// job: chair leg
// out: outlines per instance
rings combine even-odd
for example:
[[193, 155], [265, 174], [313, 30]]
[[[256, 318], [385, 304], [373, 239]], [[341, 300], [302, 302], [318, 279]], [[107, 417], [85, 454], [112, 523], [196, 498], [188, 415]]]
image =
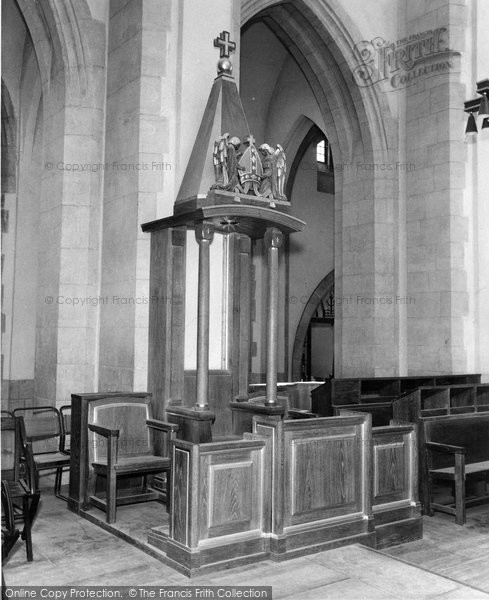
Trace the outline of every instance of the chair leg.
[[26, 546], [26, 553], [28, 562], [32, 562], [33, 560], [32, 542], [31, 535], [31, 519], [30, 500], [28, 496], [23, 496], [23, 513], [24, 527], [22, 533], [22, 539], [25, 540]]
[[59, 497], [61, 487], [62, 475], [63, 469], [59, 467], [56, 470], [55, 480], [54, 491], [56, 497]]
[[37, 511], [40, 499], [40, 492], [37, 492], [31, 499], [29, 509], [29, 514], [31, 529], [35, 518]]
[[61, 493], [61, 488], [63, 471], [63, 467], [56, 468], [55, 483], [54, 489], [55, 497], [59, 498], [65, 501], [68, 501], [68, 498], [62, 494]]
[[116, 522], [116, 512], [117, 490], [117, 483], [115, 470], [111, 469], [108, 474], [107, 481], [107, 490], [106, 503], [107, 505], [106, 522], [110, 524]]

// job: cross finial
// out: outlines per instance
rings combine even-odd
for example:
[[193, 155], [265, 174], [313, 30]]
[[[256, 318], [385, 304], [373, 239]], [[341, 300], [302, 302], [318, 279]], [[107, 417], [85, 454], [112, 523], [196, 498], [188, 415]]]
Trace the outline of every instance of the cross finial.
[[251, 146], [251, 145], [255, 145], [256, 140], [255, 139], [253, 135], [254, 134], [249, 134], [251, 135], [247, 136], [245, 141]]
[[229, 58], [230, 54], [236, 50], [236, 43], [231, 41], [230, 40], [230, 33], [227, 31], [222, 31], [219, 37], [214, 39], [214, 47], [220, 48], [220, 58]]

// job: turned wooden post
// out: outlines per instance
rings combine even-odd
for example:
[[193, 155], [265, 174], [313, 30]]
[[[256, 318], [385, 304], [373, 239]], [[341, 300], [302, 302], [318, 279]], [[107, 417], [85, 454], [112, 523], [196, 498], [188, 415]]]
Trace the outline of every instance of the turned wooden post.
[[196, 408], [199, 410], [207, 410], [208, 406], [209, 372], [209, 316], [210, 294], [210, 245], [213, 239], [214, 233], [214, 228], [213, 223], [203, 222], [196, 226], [195, 233], [199, 248], [198, 291], [197, 339], [197, 357]]
[[266, 395], [265, 405], [277, 405], [277, 367], [278, 345], [278, 312], [279, 308], [278, 301], [279, 271], [279, 249], [283, 241], [283, 234], [278, 228], [267, 228], [264, 238], [268, 253], [268, 300], [267, 323], [267, 354]]

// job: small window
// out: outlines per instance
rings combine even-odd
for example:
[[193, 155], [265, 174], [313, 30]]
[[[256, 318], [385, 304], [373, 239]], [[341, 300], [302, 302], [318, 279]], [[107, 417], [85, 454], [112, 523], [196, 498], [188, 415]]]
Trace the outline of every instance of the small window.
[[327, 141], [323, 140], [317, 144], [317, 162], [321, 163], [325, 163], [326, 161], [326, 142]]
[[317, 189], [319, 192], [334, 194], [334, 175], [332, 155], [330, 146], [328, 140], [325, 138], [316, 144], [317, 174]]

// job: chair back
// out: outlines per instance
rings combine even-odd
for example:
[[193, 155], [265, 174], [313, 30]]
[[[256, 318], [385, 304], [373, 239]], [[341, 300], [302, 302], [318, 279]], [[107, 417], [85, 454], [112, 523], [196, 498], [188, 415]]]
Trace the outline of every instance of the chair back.
[[38, 476], [32, 453], [30, 446], [26, 441], [26, 437], [23, 418], [18, 416], [1, 418], [1, 470], [2, 480], [13, 482], [23, 480], [25, 489], [34, 494], [38, 489]]
[[[146, 426], [146, 420], [152, 418], [152, 412], [149, 398], [137, 398], [112, 397], [100, 399], [90, 403], [89, 408], [88, 423], [119, 431], [118, 450], [118, 458], [154, 455], [153, 435], [151, 429]], [[90, 462], [104, 462], [107, 455], [107, 440], [89, 430], [89, 456]]]
[[62, 450], [66, 452], [70, 452], [71, 440], [71, 405], [65, 405], [60, 407], [59, 411], [61, 416], [62, 423], [64, 436], [64, 445]]
[[[465, 447], [466, 451], [466, 462], [476, 462], [489, 460], [489, 413], [469, 413], [471, 414], [441, 416], [422, 419], [424, 430], [424, 439], [428, 441]], [[442, 468], [453, 465], [453, 457], [433, 452], [433, 461], [432, 468]]]
[[27, 440], [31, 442], [34, 455], [55, 452], [59, 451], [63, 444], [63, 432], [60, 412], [54, 406], [41, 406], [39, 407], [32, 407], [18, 408], [14, 410], [14, 415], [23, 417]]
[[1, 464], [2, 480], [17, 481], [19, 476], [19, 470], [21, 451], [21, 434], [20, 432], [21, 418], [9, 417], [1, 416]]

